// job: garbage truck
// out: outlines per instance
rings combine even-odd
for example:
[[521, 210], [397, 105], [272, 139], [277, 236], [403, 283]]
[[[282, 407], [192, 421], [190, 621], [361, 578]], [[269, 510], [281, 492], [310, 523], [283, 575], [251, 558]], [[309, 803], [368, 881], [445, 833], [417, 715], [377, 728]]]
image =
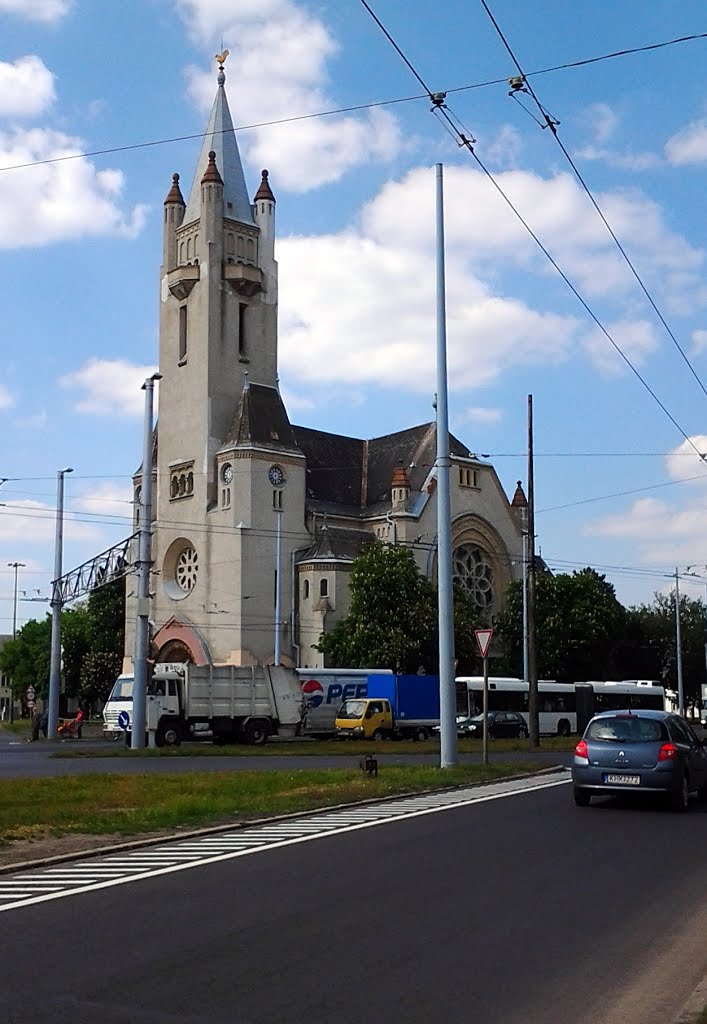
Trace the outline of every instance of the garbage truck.
[[[272, 736], [294, 737], [301, 726], [304, 703], [299, 681], [291, 670], [281, 666], [192, 665], [192, 664], [156, 664], [148, 682], [147, 692], [146, 725], [149, 732], [154, 732], [156, 746], [178, 746], [183, 740], [211, 736], [215, 742], [238, 742], [262, 746]], [[120, 676], [113, 689], [121, 699], [112, 701], [113, 693], [104, 710], [104, 735], [116, 728], [129, 740], [132, 717], [132, 676]]]

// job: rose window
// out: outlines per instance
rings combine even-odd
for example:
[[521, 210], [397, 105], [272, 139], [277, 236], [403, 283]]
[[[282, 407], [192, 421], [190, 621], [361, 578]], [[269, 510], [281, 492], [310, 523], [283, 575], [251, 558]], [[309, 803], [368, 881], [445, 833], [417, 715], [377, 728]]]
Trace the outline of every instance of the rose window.
[[472, 602], [479, 611], [486, 612], [491, 611], [494, 600], [494, 571], [484, 552], [477, 546], [463, 545], [456, 549], [453, 555], [453, 580], [467, 592]]
[[189, 593], [193, 588], [196, 582], [198, 571], [198, 556], [196, 550], [191, 546], [184, 548], [178, 556], [175, 568], [175, 578], [178, 585], [184, 592]]

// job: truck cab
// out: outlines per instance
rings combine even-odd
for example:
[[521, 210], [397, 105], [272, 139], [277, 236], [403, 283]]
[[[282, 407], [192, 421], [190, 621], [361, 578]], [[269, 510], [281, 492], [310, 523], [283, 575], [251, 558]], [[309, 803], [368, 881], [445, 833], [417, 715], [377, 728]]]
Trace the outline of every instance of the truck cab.
[[392, 708], [389, 700], [381, 698], [355, 699], [346, 700], [337, 713], [335, 724], [338, 737], [349, 738], [382, 740], [392, 735], [394, 731], [394, 721]]

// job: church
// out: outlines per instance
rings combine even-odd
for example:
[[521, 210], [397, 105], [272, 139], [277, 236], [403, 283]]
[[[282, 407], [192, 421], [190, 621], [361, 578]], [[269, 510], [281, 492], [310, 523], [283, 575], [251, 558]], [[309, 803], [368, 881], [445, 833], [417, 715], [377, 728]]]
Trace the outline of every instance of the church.
[[[436, 490], [436, 430], [433, 421], [377, 438], [349, 437], [291, 424], [278, 387], [278, 270], [275, 258], [275, 197], [265, 169], [251, 203], [227, 100], [223, 62], [219, 64], [214, 102], [195, 174], [186, 200], [176, 173], [164, 203], [159, 332], [159, 416], [153, 443], [153, 522], [150, 603], [152, 654], [158, 662], [326, 667], [314, 644], [349, 611], [349, 577], [353, 561], [371, 539], [410, 547], [420, 570], [434, 581], [437, 555]], [[493, 468], [450, 434], [453, 575], [488, 622], [501, 607], [507, 584], [522, 573], [522, 538], [527, 504], [520, 482], [510, 503]], [[125, 670], [133, 664], [136, 599], [127, 594]], [[135, 500], [140, 501], [141, 471], [134, 478]]]

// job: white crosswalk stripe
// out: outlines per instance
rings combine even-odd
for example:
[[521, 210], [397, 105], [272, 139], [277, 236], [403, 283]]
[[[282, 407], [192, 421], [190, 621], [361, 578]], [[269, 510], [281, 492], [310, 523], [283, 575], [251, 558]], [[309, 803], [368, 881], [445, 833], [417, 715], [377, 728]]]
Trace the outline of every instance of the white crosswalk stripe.
[[59, 898], [236, 858], [336, 834], [387, 824], [403, 819], [452, 809], [566, 784], [570, 781], [566, 774], [556, 774], [424, 795], [415, 795], [352, 808], [336, 808], [311, 815], [237, 828], [217, 835], [207, 834], [202, 838], [172, 839], [147, 847], [97, 855], [61, 866], [29, 869], [0, 877], [0, 912]]

